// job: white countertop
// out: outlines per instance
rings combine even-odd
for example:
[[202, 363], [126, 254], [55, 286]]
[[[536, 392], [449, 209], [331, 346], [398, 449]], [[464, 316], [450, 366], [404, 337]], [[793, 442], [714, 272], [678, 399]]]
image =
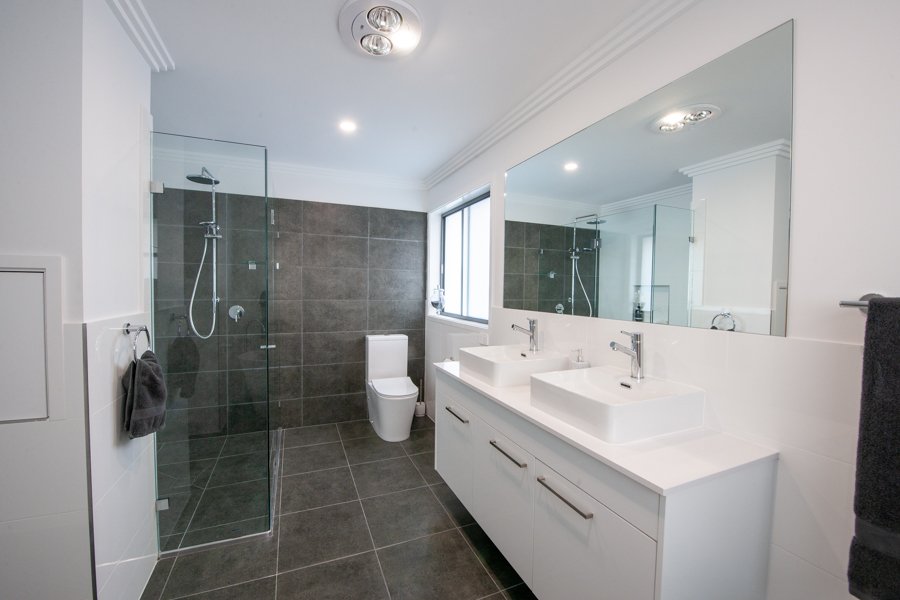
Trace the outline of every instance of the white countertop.
[[698, 428], [625, 444], [609, 444], [566, 423], [557, 418], [531, 406], [529, 385], [497, 388], [460, 373], [460, 364], [456, 362], [435, 363], [438, 370], [508, 409], [512, 412], [601, 462], [662, 495], [667, 495], [678, 488], [710, 478], [758, 461], [776, 459], [778, 454], [772, 450], [708, 428]]

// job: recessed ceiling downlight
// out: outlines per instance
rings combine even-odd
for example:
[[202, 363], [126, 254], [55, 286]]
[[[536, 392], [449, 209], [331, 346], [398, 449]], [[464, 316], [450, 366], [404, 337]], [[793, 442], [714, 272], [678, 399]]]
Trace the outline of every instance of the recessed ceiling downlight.
[[416, 10], [404, 0], [349, 0], [341, 10], [338, 23], [340, 34], [350, 46], [373, 56], [402, 56], [411, 52], [418, 45], [422, 33], [421, 20]]
[[350, 119], [344, 119], [339, 122], [338, 126], [341, 131], [345, 133], [354, 133], [357, 129], [357, 123]]
[[653, 121], [652, 128], [657, 131], [666, 133], [684, 130], [685, 126], [690, 126], [710, 120], [721, 115], [723, 111], [718, 107], [713, 105], [706, 104], [690, 106], [669, 111], [661, 117]]
[[568, 172], [572, 172], [576, 171], [579, 167], [578, 163], [574, 162], [575, 161], [571, 161], [566, 163], [563, 165], [564, 170]]

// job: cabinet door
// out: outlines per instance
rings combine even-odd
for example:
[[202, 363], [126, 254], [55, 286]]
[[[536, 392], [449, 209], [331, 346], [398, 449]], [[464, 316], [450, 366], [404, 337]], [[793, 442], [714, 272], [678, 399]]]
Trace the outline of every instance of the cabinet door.
[[467, 508], [472, 508], [473, 453], [472, 432], [474, 419], [471, 413], [454, 401], [451, 396], [438, 390], [436, 397], [436, 411], [435, 468], [454, 493]]
[[534, 565], [532, 590], [542, 600], [652, 600], [654, 596], [656, 552], [656, 543], [633, 526], [538, 460], [535, 471], [534, 506]]
[[474, 429], [475, 454], [473, 503], [472, 512], [480, 525], [526, 583], [531, 584], [533, 549], [533, 513], [534, 457], [486, 423], [478, 420]]

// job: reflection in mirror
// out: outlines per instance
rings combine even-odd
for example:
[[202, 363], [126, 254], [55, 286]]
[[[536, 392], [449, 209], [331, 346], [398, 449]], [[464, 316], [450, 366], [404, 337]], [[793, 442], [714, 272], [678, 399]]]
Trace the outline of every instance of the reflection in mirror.
[[507, 174], [503, 307], [674, 325], [785, 335], [786, 320], [792, 105], [792, 22], [788, 22], [651, 94], [511, 169]]

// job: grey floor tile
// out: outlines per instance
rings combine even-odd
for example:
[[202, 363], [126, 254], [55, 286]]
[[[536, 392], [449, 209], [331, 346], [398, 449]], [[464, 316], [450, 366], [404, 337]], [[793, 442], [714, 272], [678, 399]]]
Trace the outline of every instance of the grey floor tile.
[[526, 584], [523, 583], [505, 590], [501, 593], [503, 594], [497, 597], [505, 600], [537, 600], [537, 598]]
[[179, 463], [157, 466], [157, 479], [158, 493], [162, 496], [173, 493], [182, 492], [188, 492], [192, 489], [200, 489], [205, 488], [216, 463], [216, 458]]
[[461, 529], [461, 531], [486, 569], [501, 589], [505, 589], [523, 583], [521, 578], [478, 524], [474, 523]]
[[284, 447], [287, 448], [312, 445], [340, 441], [337, 427], [333, 424], [311, 426], [287, 429], [284, 431]]
[[243, 454], [260, 452], [264, 453], [268, 451], [268, 437], [265, 431], [229, 436], [222, 450], [221, 456], [229, 456]]
[[267, 479], [241, 483], [221, 487], [209, 488], [204, 492], [190, 526], [192, 530], [216, 526], [268, 515], [269, 489]]
[[420, 488], [371, 498], [362, 501], [369, 527], [377, 548], [406, 541], [452, 528], [455, 526], [428, 488]]
[[170, 495], [159, 494], [168, 498], [169, 502], [169, 509], [159, 512], [159, 523], [158, 525], [159, 535], [164, 536], [183, 533], [187, 527], [193, 515], [202, 494], [202, 490], [193, 490], [186, 493], [168, 494]]
[[217, 458], [226, 440], [224, 436], [209, 438], [203, 438], [186, 441], [161, 443], [157, 451], [157, 465], [163, 465], [194, 460]]
[[475, 520], [461, 502], [452, 491], [446, 483], [434, 485], [430, 488], [438, 498], [443, 506], [450, 515], [455, 524], [461, 527], [475, 522]]
[[274, 575], [276, 558], [277, 540], [272, 537], [244, 543], [229, 545], [183, 555], [177, 558], [163, 593], [163, 598], [168, 599], [217, 589], [226, 586]]
[[174, 558], [165, 558], [157, 562], [141, 596], [141, 600], [159, 600], [166, 582], [175, 560]]
[[411, 432], [409, 438], [401, 443], [406, 452], [411, 455], [426, 452], [434, 452], [435, 435], [435, 431], [432, 427], [431, 429], [422, 429]]
[[208, 487], [214, 487], [268, 478], [268, 456], [266, 452], [257, 452], [250, 454], [243, 454], [219, 458], [211, 477], [208, 482]]
[[365, 462], [401, 457], [405, 455], [404, 451], [400, 443], [388, 442], [384, 441], [377, 437], [369, 437], [346, 440], [342, 441], [350, 465]]
[[354, 500], [358, 498], [350, 472], [348, 467], [339, 468], [283, 477], [281, 481], [282, 488], [281, 495], [281, 513], [287, 513], [321, 507]]
[[426, 416], [421, 417], [414, 417], [412, 423], [411, 430], [415, 431], [423, 429], [434, 429], [435, 425], [434, 421], [430, 418]]
[[361, 498], [385, 494], [422, 486], [426, 483], [412, 462], [407, 456], [394, 459], [390, 459], [351, 466], [356, 485]]
[[270, 576], [265, 578], [230, 586], [207, 592], [186, 597], [185, 600], [274, 600], [275, 596], [275, 589], [276, 585], [274, 576]]
[[341, 443], [327, 443], [312, 446], [289, 448], [285, 449], [283, 461], [283, 472], [284, 476], [343, 466], [348, 464]]
[[371, 424], [368, 420], [359, 420], [336, 423], [341, 437], [344, 440], [368, 437], [377, 437], [377, 436]]
[[160, 551], [164, 552], [178, 549], [184, 536], [184, 533], [178, 533], [178, 534], [166, 536], [160, 536], [159, 541]]
[[266, 532], [269, 528], [269, 516], [262, 516], [202, 529], [192, 529], [184, 534], [181, 544], [181, 549], [219, 541], [236, 539], [244, 536]]
[[388, 599], [386, 587], [374, 552], [369, 552], [364, 554], [279, 574], [278, 579], [278, 600], [377, 600]]
[[278, 568], [279, 572], [290, 570], [371, 550], [372, 544], [361, 507], [358, 501], [344, 504], [285, 515], [281, 517]]
[[410, 457], [413, 462], [418, 469], [425, 480], [429, 484], [443, 483], [443, 480], [434, 467], [434, 452], [427, 452], [425, 453], [415, 454]]
[[472, 600], [486, 596], [499, 590], [483, 568], [458, 531], [454, 530], [381, 549], [377, 551], [392, 600]]

